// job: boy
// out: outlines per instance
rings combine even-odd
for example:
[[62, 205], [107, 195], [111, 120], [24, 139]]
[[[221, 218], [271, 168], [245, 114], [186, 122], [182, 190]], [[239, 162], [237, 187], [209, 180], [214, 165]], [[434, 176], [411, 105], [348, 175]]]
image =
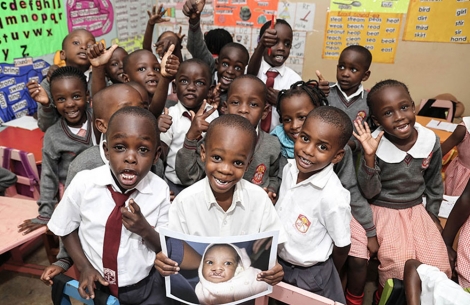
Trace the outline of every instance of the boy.
[[[339, 108], [348, 114], [352, 122], [357, 120], [362, 121], [367, 119], [369, 115], [369, 110], [367, 104], [367, 92], [363, 87], [362, 83], [369, 78], [371, 73], [369, 69], [372, 59], [372, 55], [368, 49], [358, 45], [352, 45], [344, 49], [341, 53], [338, 61], [336, 77], [338, 82], [331, 84], [331, 90], [328, 96], [329, 105]], [[358, 141], [353, 137], [347, 142], [356, 155], [360, 147]]]
[[153, 115], [146, 110], [139, 107], [126, 107], [119, 110], [111, 117], [107, 132], [107, 141], [104, 145], [105, 154], [110, 164], [91, 170], [79, 172], [66, 191], [49, 224], [49, 229], [55, 234], [62, 237], [64, 244], [81, 274], [79, 289], [80, 295], [85, 298], [94, 298], [95, 280], [109, 287], [111, 294], [117, 297], [121, 303], [132, 304], [152, 304], [158, 290], [153, 289], [154, 275], [152, 265], [156, 252], [161, 250], [158, 234], [154, 228], [167, 224], [169, 203], [169, 190], [163, 180], [148, 171], [159, 156], [160, 151], [156, 120]]
[[[86, 52], [88, 47], [96, 43], [95, 38], [91, 33], [83, 29], [78, 29], [73, 31], [65, 37], [62, 43], [62, 49], [60, 53], [61, 60], [65, 60], [66, 66], [70, 66], [75, 67], [83, 73], [88, 71], [90, 64]], [[56, 110], [50, 91], [50, 83], [47, 77], [39, 85], [35, 80], [30, 81], [27, 85], [29, 93], [34, 100], [38, 103], [38, 127], [44, 132], [59, 119], [59, 115]]]
[[[203, 101], [207, 98], [211, 80], [211, 76], [208, 65], [199, 59], [190, 59], [181, 64], [177, 73], [175, 81], [174, 89], [177, 93], [179, 102], [174, 106], [170, 107], [168, 112], [172, 119], [172, 124], [166, 132], [161, 134], [161, 139], [168, 147], [167, 158], [167, 165], [165, 173], [166, 178], [171, 190], [177, 194], [184, 188], [175, 171], [176, 163], [176, 154], [183, 144], [187, 132], [197, 133], [196, 137], [203, 134], [198, 130], [205, 131], [209, 123], [218, 116], [217, 109], [205, 104], [202, 109]], [[200, 111], [205, 111], [203, 119], [198, 120], [198, 126], [190, 130], [192, 120], [196, 120], [196, 113]]]
[[[169, 217], [169, 229], [191, 235], [206, 236], [231, 236], [244, 235], [275, 230], [280, 230], [279, 243], [283, 243], [286, 239], [284, 231], [272, 204], [265, 192], [260, 188], [243, 179], [242, 178], [253, 155], [257, 138], [256, 131], [248, 120], [238, 115], [227, 114], [216, 119], [209, 125], [204, 143], [201, 147], [201, 157], [205, 165], [205, 178], [184, 190], [175, 198], [170, 208]], [[164, 276], [177, 273], [179, 268], [177, 263], [160, 252], [157, 256], [155, 263], [157, 270]], [[278, 263], [272, 269], [259, 273], [257, 279], [266, 282], [271, 285], [277, 284], [282, 278], [283, 271]]]
[[290, 159], [284, 168], [279, 200], [276, 205], [276, 209], [280, 218], [289, 237], [286, 243], [278, 249], [279, 262], [283, 266], [285, 274], [283, 280], [288, 283], [331, 299], [341, 303], [345, 303], [344, 295], [338, 273], [341, 269], [348, 255], [350, 244], [350, 225], [351, 217], [349, 192], [343, 188], [339, 179], [333, 171], [333, 165], [337, 163], [343, 158], [345, 146], [352, 133], [353, 127], [347, 115], [342, 111], [336, 108], [328, 106], [320, 106], [310, 112], [305, 121], [294, 147], [295, 159]]
[[[280, 183], [280, 179], [278, 178], [280, 151], [280, 144], [276, 137], [270, 135], [259, 129], [260, 121], [267, 115], [268, 105], [266, 105], [266, 98], [267, 90], [265, 84], [255, 76], [249, 75], [244, 75], [235, 79], [229, 89], [227, 102], [225, 106], [228, 114], [234, 114], [242, 116], [249, 120], [252, 125], [257, 131], [258, 134], [253, 158], [244, 174], [243, 178], [251, 182], [264, 188], [274, 203]], [[176, 173], [182, 184], [186, 186], [194, 184], [205, 176], [204, 165], [200, 158], [200, 148], [203, 140], [197, 141], [200, 134], [192, 137], [188, 131], [185, 138], [183, 147], [178, 152], [176, 158]], [[192, 130], [198, 119], [204, 117], [204, 113], [199, 112], [193, 121], [190, 130]]]

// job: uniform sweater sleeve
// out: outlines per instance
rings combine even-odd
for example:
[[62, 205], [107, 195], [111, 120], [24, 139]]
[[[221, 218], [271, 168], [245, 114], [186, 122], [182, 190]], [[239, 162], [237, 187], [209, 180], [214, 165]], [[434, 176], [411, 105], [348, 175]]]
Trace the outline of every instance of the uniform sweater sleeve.
[[204, 61], [210, 66], [211, 72], [215, 71], [215, 61], [211, 53], [208, 49], [205, 43], [203, 34], [200, 26], [200, 22], [193, 25], [191, 24], [189, 25], [187, 45], [188, 50], [194, 58], [198, 58]]
[[425, 188], [426, 204], [426, 210], [431, 213], [437, 217], [438, 215], [444, 192], [441, 172], [442, 166], [442, 155], [439, 138], [436, 135], [436, 142], [432, 154], [429, 166], [424, 173], [424, 178], [426, 186]]
[[373, 169], [367, 166], [364, 158], [362, 156], [359, 166], [357, 176], [358, 183], [363, 195], [367, 199], [371, 199], [381, 193], [382, 186], [380, 176], [380, 169], [376, 163]]
[[204, 167], [200, 157], [200, 147], [203, 140], [198, 141], [196, 140], [189, 140], [185, 137], [184, 143], [182, 148], [178, 150], [176, 157], [175, 164], [175, 169], [177, 176], [180, 180], [182, 185], [189, 186], [204, 178], [205, 174]]
[[65, 248], [61, 238], [59, 238], [59, 252], [57, 255], [57, 261], [52, 264], [62, 268], [66, 271], [73, 265], [73, 261], [72, 259], [67, 252]]

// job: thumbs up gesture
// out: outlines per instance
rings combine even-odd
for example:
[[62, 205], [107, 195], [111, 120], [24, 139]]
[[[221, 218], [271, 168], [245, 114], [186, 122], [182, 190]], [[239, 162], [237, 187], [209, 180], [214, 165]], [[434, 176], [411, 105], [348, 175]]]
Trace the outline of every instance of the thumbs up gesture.
[[206, 100], [204, 100], [198, 111], [195, 113], [191, 110], [190, 112], [191, 116], [191, 120], [192, 120], [190, 128], [185, 136], [189, 140], [199, 140], [202, 136], [203, 132], [207, 131], [209, 124], [206, 120], [213, 113], [218, 109], [214, 107], [207, 111], [205, 111], [206, 104]]
[[319, 87], [320, 91], [321, 89], [325, 95], [326, 96], [328, 96], [330, 91], [329, 82], [324, 78], [319, 70], [316, 70], [316, 74], [318, 78]]
[[167, 130], [171, 127], [172, 123], [172, 118], [169, 114], [169, 110], [165, 106], [163, 114], [161, 114], [158, 118], [158, 127], [160, 132], [163, 133], [167, 132]]

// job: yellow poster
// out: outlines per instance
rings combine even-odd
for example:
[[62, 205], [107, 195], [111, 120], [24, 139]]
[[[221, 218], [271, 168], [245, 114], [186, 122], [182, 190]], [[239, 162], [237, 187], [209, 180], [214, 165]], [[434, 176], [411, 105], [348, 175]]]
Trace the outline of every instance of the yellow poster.
[[411, 0], [353, 0], [355, 1], [347, 0], [330, 0], [330, 11], [370, 12], [393, 13], [406, 13], [408, 9], [409, 1]]
[[466, 0], [411, 0], [404, 33], [403, 40], [414, 41], [431, 42], [469, 43], [470, 29], [470, 1]]
[[398, 42], [400, 26], [403, 14], [397, 13], [371, 13], [349, 12], [329, 12], [327, 19], [322, 57], [326, 59], [338, 59], [340, 54], [343, 49], [350, 45], [362, 45], [371, 51], [373, 58], [373, 62], [384, 63], [393, 63]]

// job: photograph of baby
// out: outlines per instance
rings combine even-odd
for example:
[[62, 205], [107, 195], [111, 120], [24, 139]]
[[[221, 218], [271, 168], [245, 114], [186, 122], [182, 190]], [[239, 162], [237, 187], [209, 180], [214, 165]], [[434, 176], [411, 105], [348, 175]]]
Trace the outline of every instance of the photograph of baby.
[[189, 236], [164, 229], [160, 231], [163, 253], [176, 261], [181, 261], [179, 274], [167, 276], [165, 280], [167, 296], [189, 304], [238, 304], [271, 293], [273, 287], [264, 282], [257, 280], [257, 276], [261, 271], [270, 269], [275, 264], [277, 249], [277, 232], [268, 232], [260, 234], [219, 238]]

